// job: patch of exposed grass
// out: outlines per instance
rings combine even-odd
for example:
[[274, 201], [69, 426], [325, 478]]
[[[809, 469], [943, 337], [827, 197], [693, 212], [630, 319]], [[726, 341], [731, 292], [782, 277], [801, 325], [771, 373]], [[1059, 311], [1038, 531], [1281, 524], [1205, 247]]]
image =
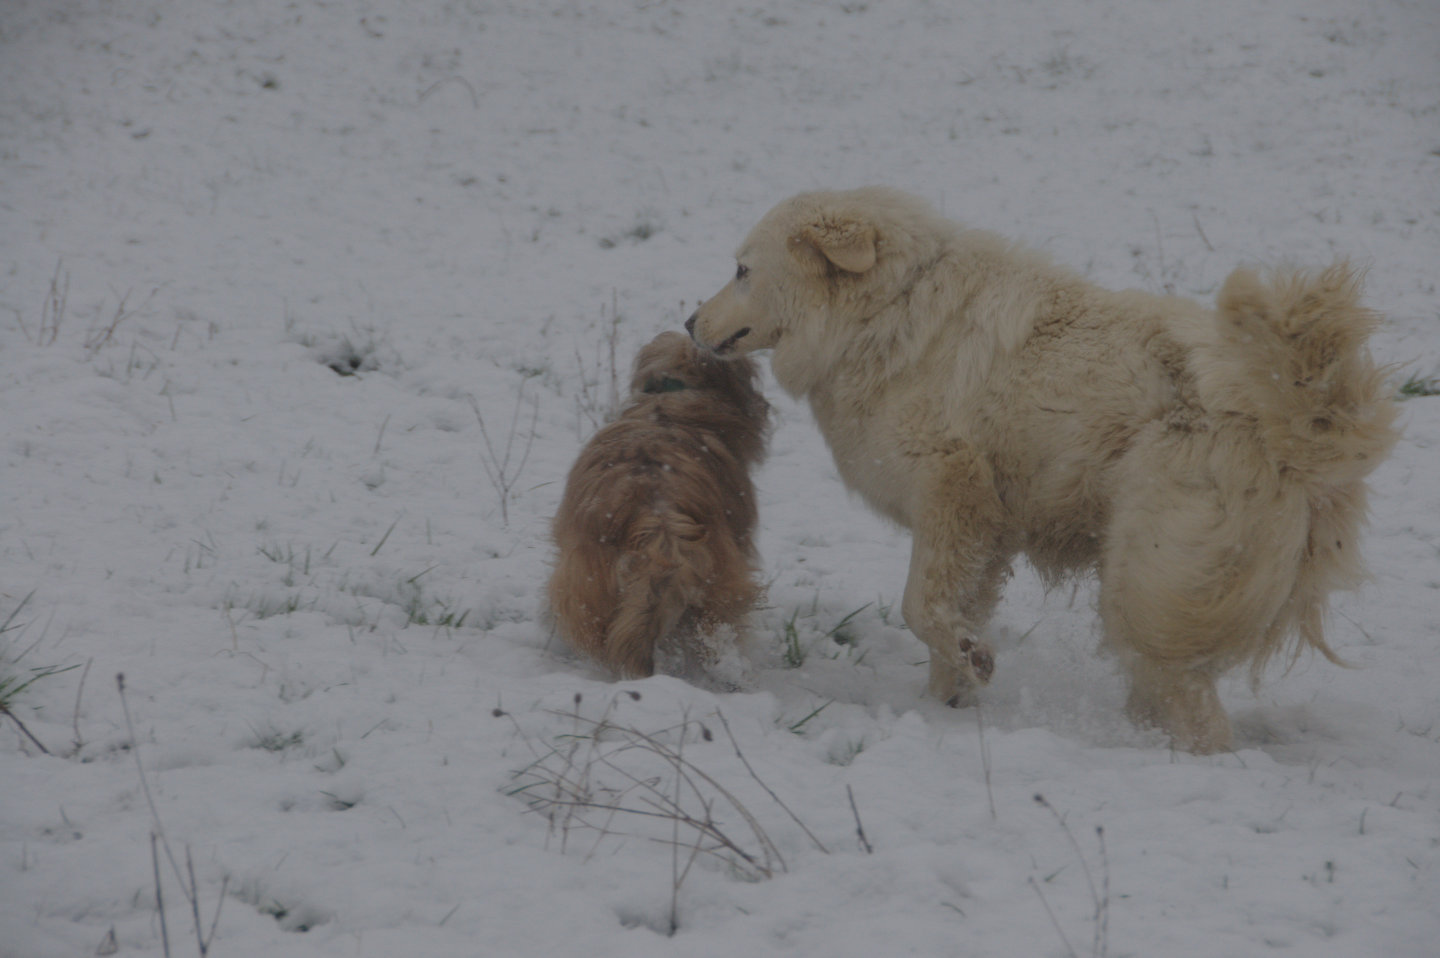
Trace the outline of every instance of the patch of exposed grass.
[[[867, 603], [847, 613], [828, 628], [822, 628], [819, 624], [818, 596], [809, 611], [803, 613], [798, 607], [782, 625], [782, 661], [787, 668], [799, 668], [814, 650], [820, 650], [830, 658], [839, 658], [843, 651], [856, 649], [859, 638], [854, 626], [857, 617], [875, 603]], [[856, 665], [862, 660], [866, 652], [862, 651], [854, 659]]]
[[1399, 387], [1399, 400], [1440, 395], [1440, 375], [1425, 377], [1412, 375]]
[[17, 621], [34, 595], [33, 590], [20, 600], [0, 625], [0, 640], [6, 640], [0, 648], [0, 715], [10, 719], [23, 735], [42, 752], [50, 754], [49, 749], [34, 736], [13, 710], [20, 697], [39, 682], [80, 667], [80, 664], [22, 667], [20, 663], [41, 641], [43, 635], [14, 655], [10, 655], [10, 642], [4, 638], [12, 634], [18, 637], [28, 627], [28, 622]]
[[39, 681], [80, 668], [80, 663], [63, 666], [53, 665], [10, 671], [15, 663], [5, 662], [0, 664], [0, 694], [0, 712], [9, 712], [15, 703], [16, 699]]
[[804, 662], [808, 651], [800, 644], [799, 633], [796, 624], [799, 614], [798, 608], [783, 626], [783, 643], [782, 660], [787, 668], [799, 668]]
[[248, 743], [248, 747], [254, 748], [274, 753], [281, 753], [303, 745], [305, 738], [303, 730], [295, 730], [287, 733], [273, 726], [268, 726], [262, 729], [258, 729], [252, 726], [251, 730], [254, 734], [254, 738]]

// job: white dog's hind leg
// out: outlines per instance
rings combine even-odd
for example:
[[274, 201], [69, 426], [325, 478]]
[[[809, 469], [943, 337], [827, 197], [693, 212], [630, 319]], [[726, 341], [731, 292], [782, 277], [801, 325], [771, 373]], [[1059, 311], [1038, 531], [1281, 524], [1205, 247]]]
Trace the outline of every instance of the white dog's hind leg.
[[1230, 748], [1230, 725], [1215, 689], [1215, 678], [1236, 665], [1260, 660], [1281, 645], [1291, 614], [1286, 610], [1309, 545], [1311, 507], [1303, 491], [1263, 458], [1246, 424], [1222, 422], [1202, 431], [1155, 430], [1134, 445], [1121, 464], [1102, 558], [1099, 605], [1107, 643], [1129, 667], [1133, 684], [1128, 709], [1133, 720], [1169, 731], [1177, 748], [1200, 754]]
[[1217, 693], [1214, 676], [1202, 670], [1169, 665], [1141, 656], [1131, 664], [1132, 685], [1126, 707], [1127, 714], [1136, 725], [1157, 727], [1170, 735], [1175, 748], [1198, 754], [1207, 754], [1231, 749], [1231, 726]]

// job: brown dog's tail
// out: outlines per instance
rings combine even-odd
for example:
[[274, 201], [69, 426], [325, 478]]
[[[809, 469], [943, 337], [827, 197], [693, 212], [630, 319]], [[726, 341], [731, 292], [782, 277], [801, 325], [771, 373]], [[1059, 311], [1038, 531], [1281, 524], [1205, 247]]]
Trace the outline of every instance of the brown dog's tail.
[[1386, 371], [1373, 363], [1365, 344], [1381, 317], [1359, 304], [1361, 277], [1344, 262], [1318, 272], [1285, 271], [1264, 280], [1249, 270], [1236, 270], [1227, 280], [1217, 299], [1220, 342], [1211, 354], [1213, 382], [1225, 397], [1223, 405], [1254, 418], [1261, 438], [1275, 462], [1314, 493], [1361, 480], [1380, 463], [1398, 436], [1392, 425], [1397, 413], [1386, 382]]
[[618, 595], [615, 611], [607, 627], [602, 656], [622, 677], [641, 677], [653, 674], [655, 646], [678, 628], [687, 610], [702, 601], [711, 558], [703, 545], [708, 531], [688, 516], [673, 509], [655, 512], [632, 525], [617, 570]]

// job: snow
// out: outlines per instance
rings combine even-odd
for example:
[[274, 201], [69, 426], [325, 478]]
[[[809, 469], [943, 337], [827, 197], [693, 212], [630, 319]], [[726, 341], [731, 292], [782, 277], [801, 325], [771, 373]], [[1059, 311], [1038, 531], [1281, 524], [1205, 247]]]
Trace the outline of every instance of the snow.
[[[650, 0], [454, 0], [436, 3], [129, 0], [8, 0], [0, 17], [0, 622], [0, 678], [40, 676], [12, 707], [49, 756], [0, 715], [0, 957], [164, 954], [150, 836], [193, 861], [201, 925], [213, 955], [1167, 955], [1430, 956], [1440, 927], [1440, 398], [1404, 403], [1405, 440], [1373, 478], [1369, 587], [1337, 599], [1329, 639], [1354, 670], [1306, 659], [1253, 692], [1239, 679], [1222, 689], [1238, 731], [1234, 753], [1193, 758], [1126, 724], [1115, 665], [1098, 656], [1090, 586], [1048, 593], [1022, 568], [993, 624], [999, 668], [980, 710], [951, 710], [923, 697], [925, 650], [899, 622], [907, 540], [846, 495], [808, 413], [767, 384], [780, 420], [759, 484], [769, 602], [752, 629], [742, 692], [709, 692], [666, 677], [617, 684], [558, 645], [538, 618], [550, 517], [565, 473], [607, 400], [611, 332], [623, 377], [634, 349], [724, 283], [735, 244], [770, 205], [798, 189], [883, 183], [920, 193], [957, 218], [1027, 241], [1109, 287], [1139, 286], [1208, 300], [1236, 264], [1354, 260], [1369, 266], [1368, 301], [1388, 317], [1374, 350], [1404, 378], [1440, 373], [1435, 285], [1440, 239], [1440, 7], [1429, 0], [1220, 0], [1205, 4], [801, 0], [768, 6]], [[559, 806], [531, 811], [561, 783], [638, 810], [675, 798], [753, 857], [773, 842], [767, 879], [721, 848], [684, 869], [698, 838], [671, 818]], [[170, 954], [198, 954], [194, 919], [163, 847], [158, 858]], [[677, 762], [699, 786], [675, 791]]]

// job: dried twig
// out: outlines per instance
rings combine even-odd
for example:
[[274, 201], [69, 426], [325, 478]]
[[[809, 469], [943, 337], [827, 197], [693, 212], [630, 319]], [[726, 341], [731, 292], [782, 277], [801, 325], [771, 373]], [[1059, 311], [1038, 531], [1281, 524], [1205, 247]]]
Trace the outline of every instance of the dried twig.
[[47, 755], [53, 754], [44, 745], [9, 708], [0, 702], [0, 714], [10, 719], [23, 734], [43, 753]]
[[[1079, 861], [1092, 900], [1094, 929], [1092, 940], [1091, 958], [1105, 958], [1108, 953], [1108, 916], [1110, 893], [1110, 882], [1108, 856], [1105, 844], [1103, 827], [1097, 826], [1096, 830], [1103, 870], [1102, 877], [1103, 893], [1098, 891], [1091, 871], [1075, 837], [1065, 820], [1043, 795], [1037, 793], [1033, 798], [1037, 804], [1048, 810], [1061, 828]], [[1039, 886], [1030, 878], [1031, 883], [1035, 888], [1071, 956], [1075, 956], [1075, 952], [1063, 934]]]
[[851, 786], [847, 784], [846, 789], [849, 802], [855, 820], [858, 839], [861, 846], [867, 854], [873, 854], [873, 848], [867, 838], [860, 817]]
[[1086, 881], [1090, 895], [1098, 910], [1099, 899], [1093, 877], [1085, 858], [1072, 831], [1064, 819], [1042, 794], [1035, 794], [1034, 799], [1037, 804], [1049, 811], [1061, 828], [1081, 865], [1082, 871]]
[[[575, 356], [578, 369], [578, 393], [576, 397], [577, 411], [587, 418], [593, 431], [613, 420], [618, 414], [620, 406], [619, 371], [617, 364], [617, 348], [621, 318], [618, 313], [616, 294], [612, 289], [612, 303], [608, 326], [597, 347], [608, 353], [608, 362], [597, 355], [594, 365], [595, 382], [593, 386], [587, 377], [587, 365], [581, 356], [579, 346], [575, 346]], [[600, 395], [603, 382], [608, 377], [608, 389], [603, 399]], [[579, 419], [577, 415], [577, 435], [579, 432]]]
[[1162, 287], [1167, 295], [1174, 295], [1176, 290], [1175, 284], [1167, 275], [1168, 271], [1165, 260], [1165, 255], [1162, 232], [1158, 217], [1152, 209], [1150, 213], [1155, 229], [1159, 268]]
[[93, 657], [87, 660], [78, 685], [74, 710], [72, 717], [72, 724], [74, 732], [73, 747], [74, 753], [78, 754], [83, 747], [84, 742], [79, 727], [79, 714], [85, 682], [93, 662]]
[[1097, 905], [1097, 917], [1093, 953], [1096, 958], [1104, 958], [1108, 953], [1108, 916], [1110, 897], [1110, 873], [1103, 826], [1097, 826], [1096, 831], [1102, 866], [1102, 896]]
[[[574, 731], [563, 737], [570, 740], [544, 751], [532, 748], [536, 760], [511, 775], [519, 784], [508, 793], [524, 799], [532, 810], [548, 816], [551, 828], [566, 836], [572, 827], [596, 831], [596, 846], [605, 837], [634, 833], [671, 847], [671, 932], [678, 926], [678, 893], [691, 869], [701, 855], [716, 858], [749, 880], [760, 880], [786, 869], [784, 859], [759, 822], [739, 798], [688, 758], [683, 745], [691, 729], [698, 728], [705, 740], [713, 740], [705, 726], [686, 717], [678, 726], [651, 734], [610, 721], [608, 706], [599, 720], [580, 715], [577, 711], [552, 713], [572, 721]], [[618, 829], [615, 823], [621, 820], [669, 822], [666, 837]], [[730, 832], [717, 817], [718, 803], [727, 804], [749, 830], [750, 842]], [[657, 776], [625, 759], [630, 754], [659, 760], [669, 773]], [[672, 746], [658, 736], [678, 733], [680, 745]]]
[[162, 942], [163, 954], [168, 958], [171, 954], [169, 944], [167, 922], [163, 896], [163, 890], [157, 844], [159, 836], [152, 830], [150, 834], [150, 843], [152, 855], [152, 867], [155, 891], [157, 911], [159, 918]]
[[458, 74], [442, 78], [434, 83], [419, 95], [418, 102], [423, 103], [427, 97], [439, 87], [447, 83], [457, 83], [463, 86], [468, 93], [474, 109], [479, 110], [478, 94], [468, 80]]
[[23, 631], [24, 624], [17, 626], [11, 625], [26, 605], [27, 605], [35, 593], [33, 589], [25, 595], [0, 625], [0, 635], [15, 628], [19, 628]]
[[46, 346], [54, 344], [58, 337], [59, 330], [65, 316], [70, 279], [69, 274], [63, 267], [63, 260], [57, 260], [56, 268], [51, 280], [47, 296], [42, 306], [40, 326], [37, 336], [37, 345]]
[[151, 834], [152, 857], [157, 904], [160, 916], [164, 955], [170, 955], [163, 902], [163, 894], [157, 846], [163, 850], [184, 896], [190, 905], [200, 958], [205, 958], [215, 935], [229, 879], [224, 879], [208, 934], [204, 931], [199, 908], [199, 889], [189, 845], [185, 847], [186, 870], [182, 871], [168, 840], [141, 761], [139, 742], [128, 707], [123, 673], [117, 673], [116, 681], [132, 752], [134, 756], [143, 793], [152, 816], [153, 828]]
[[508, 526], [508, 501], [513, 487], [526, 465], [536, 437], [536, 424], [538, 420], [538, 400], [532, 399], [530, 423], [519, 462], [512, 470], [511, 464], [527, 379], [522, 379], [517, 393], [508, 435], [502, 451], [498, 453], [492, 441], [478, 403], [473, 396], [469, 398], [481, 430], [485, 455], [482, 462], [486, 475], [499, 497], [503, 524]]
[[982, 704], [976, 701], [975, 708], [984, 782], [985, 783], [990, 814], [992, 821], [996, 820], [998, 816], [993, 791], [990, 753], [985, 733], [985, 727]]
[[1198, 219], [1198, 215], [1192, 210], [1192, 218], [1195, 228], [1207, 250], [1211, 252], [1215, 252], [1215, 248], [1208, 239]]
[[379, 454], [385, 430], [391, 417], [388, 413], [379, 428], [376, 442], [373, 450], [372, 455], [377, 456]]
[[[671, 855], [672, 881], [670, 907], [668, 922], [669, 936], [673, 937], [678, 930], [678, 901], [680, 888], [683, 880], [679, 867], [680, 830], [680, 820], [677, 816], [672, 821]], [[677, 774], [675, 778], [675, 794], [673, 799], [675, 807], [680, 807], [683, 798], [682, 787], [682, 776]], [[689, 862], [694, 860], [700, 847], [701, 836], [697, 834]], [[683, 762], [684, 737], [682, 733], [676, 759]], [[702, 807], [708, 816], [710, 808], [702, 799]], [[688, 725], [688, 714], [684, 714], [683, 720]], [[688, 873], [689, 861], [685, 871]]]
[[1027, 881], [1037, 894], [1052, 925], [1065, 947], [1069, 958], [1079, 958], [1066, 936], [1041, 888], [1032, 875]]
[[107, 325], [92, 330], [87, 334], [83, 345], [87, 352], [93, 355], [111, 342], [119, 326], [127, 319], [148, 306], [159, 292], [162, 287], [156, 287], [136, 310], [126, 309], [132, 290], [128, 290], [123, 294], [118, 294], [118, 304], [114, 314]]
[[762, 787], [772, 799], [805, 833], [822, 853], [829, 853], [827, 848], [799, 818], [758, 775], [751, 766], [741, 750], [723, 713], [716, 709], [716, 715], [725, 731], [737, 756], [753, 780]]
[[[621, 729], [607, 723], [596, 725], [596, 732], [617, 731], [668, 762], [677, 776], [683, 779], [701, 803], [705, 818], [698, 818], [681, 808], [667, 803], [667, 796], [614, 764], [613, 757], [607, 756], [600, 759], [605, 765], [630, 779], [656, 796], [645, 800], [663, 817], [679, 816], [686, 824], [716, 841], [750, 865], [762, 877], [768, 878], [774, 875], [774, 861], [782, 871], [788, 870], [779, 851], [752, 814], [732, 793], [712, 777], [651, 736], [632, 728]], [[761, 855], [758, 859], [725, 834], [709, 814], [710, 807], [700, 786], [703, 782], [725, 799], [747, 824], [760, 847]]]
[[204, 932], [199, 906], [198, 885], [194, 870], [190, 847], [187, 843], [185, 850], [187, 873], [190, 891], [187, 895], [191, 908], [193, 926], [196, 935], [198, 952], [202, 957], [207, 955], [210, 944], [214, 938], [229, 881], [228, 875], [222, 877], [221, 887], [218, 894], [216, 909], [208, 933]]

